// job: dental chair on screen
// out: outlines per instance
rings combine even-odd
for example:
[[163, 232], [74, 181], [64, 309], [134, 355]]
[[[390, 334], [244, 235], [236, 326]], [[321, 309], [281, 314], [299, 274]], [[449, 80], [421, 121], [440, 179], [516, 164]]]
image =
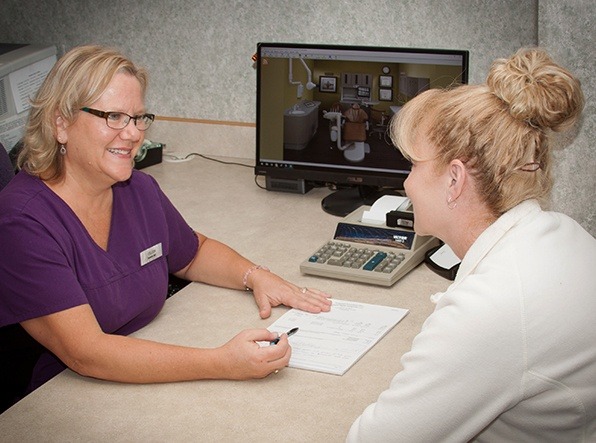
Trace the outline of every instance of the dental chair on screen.
[[332, 141], [336, 141], [338, 149], [343, 152], [345, 158], [349, 161], [354, 162], [358, 162], [362, 161], [367, 153], [370, 153], [370, 146], [366, 143], [368, 127], [368, 116], [365, 111], [360, 108], [358, 104], [353, 104], [350, 108], [342, 113], [337, 110], [333, 110], [328, 112], [324, 112], [324, 118], [328, 119], [332, 122], [331, 131], [331, 137]]

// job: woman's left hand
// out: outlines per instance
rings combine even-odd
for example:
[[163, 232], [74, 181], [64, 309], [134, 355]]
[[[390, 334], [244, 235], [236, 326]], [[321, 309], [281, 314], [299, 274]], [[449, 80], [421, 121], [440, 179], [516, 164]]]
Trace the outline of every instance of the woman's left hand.
[[310, 288], [301, 288], [285, 280], [271, 272], [262, 271], [253, 277], [253, 292], [256, 303], [259, 309], [260, 317], [264, 319], [270, 316], [272, 307], [280, 305], [284, 305], [313, 313], [328, 312], [331, 307], [330, 295], [316, 289]]

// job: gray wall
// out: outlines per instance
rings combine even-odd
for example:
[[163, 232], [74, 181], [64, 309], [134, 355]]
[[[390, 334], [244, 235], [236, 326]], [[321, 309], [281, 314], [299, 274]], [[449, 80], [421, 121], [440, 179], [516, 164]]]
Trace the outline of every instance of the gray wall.
[[594, 61], [593, 0], [358, 0], [311, 1], [301, 0], [197, 0], [157, 1], [149, 0], [110, 2], [79, 0], [50, 0], [42, 1], [2, 0], [0, 20], [0, 42], [54, 43], [62, 53], [76, 45], [93, 42], [119, 47], [137, 62], [147, 67], [152, 77], [146, 105], [160, 116], [255, 123], [255, 73], [250, 59], [258, 41], [275, 41], [468, 49], [470, 53], [470, 82], [482, 82], [493, 59], [507, 56], [522, 46], [539, 45], [544, 47], [581, 78], [588, 101], [587, 113], [574, 135], [557, 141], [555, 174], [558, 181], [552, 200], [553, 207], [572, 216], [595, 236], [596, 157], [592, 150], [594, 127]]
[[596, 236], [596, 155], [595, 151], [596, 117], [595, 101], [596, 97], [596, 55], [595, 46], [596, 36], [594, 24], [596, 16], [596, 10], [593, 0], [540, 0], [538, 11], [538, 44], [549, 51], [553, 57], [571, 70], [581, 81], [586, 100], [586, 106], [579, 127], [568, 135], [558, 138], [554, 154], [555, 162], [555, 186], [552, 196], [552, 208], [569, 215], [576, 220], [594, 236]]

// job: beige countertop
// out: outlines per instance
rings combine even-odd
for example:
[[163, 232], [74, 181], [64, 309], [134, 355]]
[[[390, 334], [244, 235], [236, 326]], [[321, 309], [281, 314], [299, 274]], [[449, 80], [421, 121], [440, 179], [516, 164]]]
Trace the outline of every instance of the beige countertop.
[[[154, 176], [189, 223], [200, 232], [223, 241], [247, 257], [301, 286], [315, 287], [330, 293], [336, 298], [410, 309], [409, 314], [343, 376], [287, 368], [262, 380], [240, 381], [207, 381], [146, 385], [121, 384], [85, 378], [67, 370], [0, 415], [0, 441], [211, 441], [234, 442], [342, 442], [352, 422], [387, 386], [400, 367], [400, 360], [434, 306], [429, 300], [430, 294], [445, 290], [450, 282], [436, 275], [422, 264], [390, 288], [301, 275], [298, 264], [333, 236], [339, 218], [323, 213], [319, 201], [330, 192], [322, 187], [303, 195], [269, 192], [256, 186], [252, 168], [218, 163], [196, 157], [187, 162], [159, 164], [143, 170]], [[253, 300], [247, 293], [193, 283], [168, 300], [164, 309], [152, 323], [135, 334], [140, 337], [188, 346], [213, 347], [223, 344], [242, 329], [268, 326], [287, 309], [275, 308], [271, 319], [261, 320]], [[239, 160], [250, 166], [251, 160]]]

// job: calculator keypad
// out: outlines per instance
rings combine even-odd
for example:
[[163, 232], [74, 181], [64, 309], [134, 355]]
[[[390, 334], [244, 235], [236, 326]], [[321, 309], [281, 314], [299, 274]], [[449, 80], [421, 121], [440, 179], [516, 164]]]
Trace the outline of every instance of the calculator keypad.
[[311, 263], [316, 263], [329, 265], [377, 272], [390, 273], [398, 267], [405, 257], [404, 253], [398, 252], [387, 252], [376, 249], [365, 247], [355, 247], [352, 245], [340, 242], [330, 241], [324, 245], [307, 260]]

